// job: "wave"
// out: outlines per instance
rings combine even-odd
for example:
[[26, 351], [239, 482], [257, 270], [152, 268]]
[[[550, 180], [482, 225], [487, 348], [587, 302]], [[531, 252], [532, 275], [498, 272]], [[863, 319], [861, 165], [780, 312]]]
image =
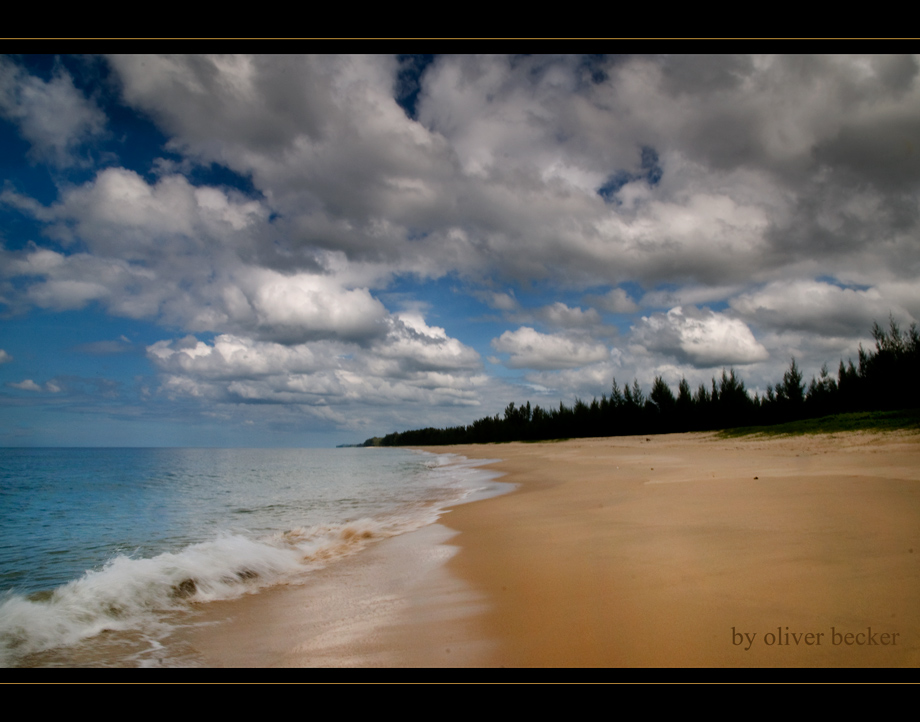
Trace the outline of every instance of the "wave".
[[413, 518], [362, 519], [343, 524], [327, 524], [291, 530], [255, 541], [240, 535], [223, 535], [210, 541], [190, 545], [176, 553], [164, 553], [151, 558], [133, 558], [119, 554], [100, 569], [87, 571], [83, 576], [52, 591], [25, 596], [10, 593], [0, 605], [0, 665], [13, 666], [26, 656], [58, 647], [72, 645], [106, 631], [144, 630], [153, 634], [162, 623], [164, 613], [187, 610], [197, 604], [236, 597], [274, 585], [302, 581], [304, 574], [362, 549], [370, 542], [420, 527], [434, 520], [430, 514]]
[[415, 502], [402, 501], [400, 510], [350, 521], [294, 528], [259, 538], [231, 533], [145, 559], [119, 554], [103, 565], [56, 589], [27, 596], [8, 592], [0, 603], [0, 666], [45, 664], [29, 656], [73, 645], [106, 632], [139, 632], [147, 645], [157, 648], [174, 627], [177, 613], [186, 612], [203, 603], [239, 597], [275, 585], [305, 582], [310, 572], [364, 549], [369, 543], [417, 529], [437, 521], [446, 507], [484, 491], [496, 474], [475, 468], [487, 462], [470, 460], [451, 454], [426, 455], [425, 465], [438, 493]]

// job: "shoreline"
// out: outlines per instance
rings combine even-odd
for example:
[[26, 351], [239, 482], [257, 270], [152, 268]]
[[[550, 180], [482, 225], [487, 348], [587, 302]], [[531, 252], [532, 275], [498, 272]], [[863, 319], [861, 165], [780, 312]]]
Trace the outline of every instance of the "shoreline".
[[472, 667], [487, 666], [495, 640], [483, 638], [478, 621], [487, 607], [483, 596], [447, 569], [447, 562], [459, 551], [453, 540], [458, 534], [443, 523], [453, 509], [504, 494], [510, 491], [481, 460], [462, 457], [443, 466], [459, 474], [473, 472], [471, 483], [478, 488], [463, 499], [440, 507], [439, 519], [419, 528], [372, 542], [358, 552], [314, 571], [291, 584], [279, 584], [245, 596], [201, 604], [187, 621], [172, 632], [168, 646], [177, 652], [169, 664], [184, 666], [267, 668], [341, 668]]
[[448, 562], [448, 569], [483, 594], [489, 605], [476, 623], [495, 645], [479, 666], [570, 667], [796, 667], [920, 666], [920, 435], [909, 433], [849, 432], [835, 435], [721, 440], [712, 433], [584, 439], [534, 444], [520, 443], [419, 448], [471, 458], [503, 458], [487, 467], [503, 473], [501, 481], [518, 485], [512, 494], [454, 507], [440, 522], [459, 533], [452, 542], [461, 548]]
[[482, 595], [447, 571], [445, 563], [457, 550], [453, 543], [456, 533], [439, 522], [378, 542], [354, 556], [312, 573], [302, 584], [275, 587], [253, 595], [204, 605], [192, 623], [177, 631], [171, 644], [188, 650], [187, 665], [214, 668], [359, 668], [363, 669], [477, 667], [490, 657], [494, 641], [482, 638], [476, 621], [486, 608]]
[[851, 432], [827, 436], [720, 440], [712, 433], [421, 448], [438, 454], [455, 453], [469, 460], [491, 460], [479, 468], [502, 474], [495, 481], [516, 486], [512, 492], [448, 506], [436, 523], [374, 543], [359, 553], [310, 574], [303, 584], [282, 585], [240, 598], [203, 604], [168, 640], [179, 666], [270, 668], [326, 667], [397, 668], [598, 667], [920, 667], [920, 434]]

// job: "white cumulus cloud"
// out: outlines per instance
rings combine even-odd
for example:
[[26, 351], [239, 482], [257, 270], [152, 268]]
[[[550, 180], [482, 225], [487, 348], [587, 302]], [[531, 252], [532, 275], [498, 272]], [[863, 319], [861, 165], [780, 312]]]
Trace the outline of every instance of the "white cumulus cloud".
[[380, 301], [374, 298], [366, 288], [352, 289], [343, 288], [335, 279], [323, 275], [303, 273], [291, 275], [260, 269], [241, 272], [241, 289], [247, 296], [255, 315], [255, 327], [266, 337], [287, 342], [300, 342], [314, 338], [334, 336], [351, 339], [367, 338], [383, 332], [382, 323], [387, 311]]
[[757, 341], [749, 328], [740, 320], [706, 309], [675, 307], [666, 313], [643, 317], [633, 330], [632, 339], [649, 350], [673, 355], [698, 367], [707, 367], [734, 364], [748, 364], [766, 360], [769, 354], [762, 344]]

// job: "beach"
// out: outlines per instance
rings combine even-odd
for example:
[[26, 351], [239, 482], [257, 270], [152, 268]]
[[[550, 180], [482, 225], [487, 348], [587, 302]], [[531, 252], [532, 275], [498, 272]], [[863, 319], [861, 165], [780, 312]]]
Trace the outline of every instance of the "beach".
[[920, 435], [855, 432], [846, 434], [723, 440], [712, 434], [687, 434], [441, 448], [471, 457], [502, 457], [492, 468], [506, 473], [501, 480], [518, 485], [516, 493], [454, 508], [443, 523], [460, 533], [452, 541], [461, 548], [447, 567], [485, 597], [477, 634], [495, 643], [480, 664], [491, 666], [758, 667], [811, 666], [826, 667], [919, 666], [920, 652]]
[[472, 459], [502, 459], [488, 466], [516, 487], [512, 493], [454, 506], [434, 525], [384, 541], [315, 575], [309, 583], [210, 605], [186, 640], [204, 666], [339, 667], [917, 667], [920, 658], [920, 434], [859, 432], [833, 435], [721, 440], [716, 434], [684, 434], [430, 448]]

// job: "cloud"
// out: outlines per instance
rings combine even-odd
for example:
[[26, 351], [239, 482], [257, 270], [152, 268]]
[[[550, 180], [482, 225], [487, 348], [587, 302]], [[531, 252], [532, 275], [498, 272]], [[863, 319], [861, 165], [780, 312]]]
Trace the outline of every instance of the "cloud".
[[125, 353], [131, 351], [135, 348], [128, 338], [123, 335], [114, 340], [106, 340], [86, 343], [77, 345], [74, 349], [76, 352], [92, 355], [113, 355]]
[[768, 359], [767, 349], [756, 340], [748, 327], [740, 320], [706, 309], [676, 307], [664, 314], [655, 314], [641, 319], [633, 329], [632, 340], [651, 351], [672, 355], [697, 367], [708, 367], [737, 364], [749, 364]]
[[158, 122], [181, 142], [203, 154], [223, 146], [243, 146], [266, 152], [282, 148], [299, 137], [321, 137], [335, 119], [330, 81], [335, 66], [363, 63], [368, 70], [375, 71], [375, 62], [332, 57], [308, 59], [300, 56], [188, 55], [112, 55], [108, 60], [118, 74], [126, 101], [154, 115]]
[[[680, 198], [663, 179], [658, 196], [623, 215], [607, 206], [595, 191], [613, 169], [642, 166], [647, 143], [627, 131], [620, 141], [600, 129], [616, 126], [621, 103], [609, 109], [608, 87], [584, 83], [578, 58], [440, 58], [426, 70], [418, 102], [418, 123], [408, 118], [392, 96], [398, 68], [391, 58], [155, 57], [112, 57], [126, 101], [149, 112], [172, 137], [173, 147], [202, 162], [219, 162], [250, 178], [270, 202], [292, 250], [309, 245], [343, 252], [350, 261], [385, 263], [394, 271], [414, 271], [436, 276], [454, 269], [473, 275], [497, 273], [516, 280], [537, 277], [616, 282], [636, 273], [659, 276], [678, 266], [687, 274], [713, 275], [728, 266], [743, 268], [762, 262], [757, 247], [765, 226], [763, 210], [722, 182], [710, 192]], [[667, 162], [679, 169], [680, 150]], [[704, 241], [719, 243], [709, 254]]]
[[447, 336], [444, 329], [428, 326], [419, 314], [403, 313], [386, 319], [386, 334], [376, 339], [367, 347], [339, 340], [327, 340], [296, 344], [285, 344], [226, 334], [219, 335], [209, 344], [191, 336], [176, 340], [163, 340], [148, 346], [148, 356], [162, 374], [162, 391], [173, 398], [190, 397], [229, 403], [290, 403], [311, 406], [340, 405], [352, 407], [382, 406], [399, 403], [439, 406], [447, 405], [476, 406], [480, 403], [476, 390], [482, 383], [480, 358], [474, 350]]
[[33, 198], [16, 192], [8, 184], [0, 194], [0, 202], [16, 209], [41, 221], [49, 221], [53, 220], [54, 216], [46, 207]]
[[[335, 337], [356, 340], [377, 336], [383, 332], [381, 324], [386, 314], [386, 308], [365, 289], [345, 289], [334, 279], [326, 276], [304, 273], [288, 276], [273, 271], [261, 270], [248, 270], [239, 274], [239, 287], [227, 290], [242, 291], [254, 315], [253, 323], [263, 337], [290, 343], [302, 342], [314, 338]], [[249, 316], [249, 309], [244, 309], [243, 317]]]
[[537, 371], [527, 374], [527, 381], [543, 396], [548, 397], [556, 401], [562, 398], [574, 398], [591, 399], [603, 394], [609, 395], [613, 379], [622, 371], [615, 362], [606, 361], [575, 368], [546, 371]]
[[190, 336], [180, 340], [162, 340], [148, 347], [147, 353], [160, 370], [174, 374], [189, 374], [201, 379], [221, 379], [256, 378], [269, 375], [287, 373], [310, 373], [332, 364], [336, 349], [326, 349], [325, 358], [307, 345], [290, 346], [269, 342], [261, 342], [228, 334], [221, 334], [215, 338], [211, 345]]
[[8, 352], [3, 349], [0, 349], [0, 364], [10, 362], [14, 359]]
[[72, 78], [66, 70], [57, 67], [52, 78], [47, 82], [29, 74], [9, 59], [0, 57], [0, 116], [17, 124], [22, 135], [32, 145], [31, 154], [34, 159], [48, 162], [60, 167], [68, 167], [80, 162], [75, 154], [80, 144], [102, 134], [105, 130], [106, 120], [104, 113], [75, 87]]
[[[610, 334], [615, 333], [615, 329], [605, 326], [600, 315], [596, 309], [592, 308], [585, 309], [578, 307], [571, 307], [564, 303], [558, 301], [541, 306], [529, 308], [524, 308], [510, 295], [500, 294], [510, 301], [502, 315], [503, 320], [521, 324], [537, 324], [554, 329], [558, 329], [580, 333]], [[488, 291], [484, 297], [483, 292], [475, 292], [476, 296], [481, 300], [488, 297]]]
[[620, 288], [615, 288], [603, 295], [589, 295], [585, 297], [584, 302], [597, 306], [606, 312], [628, 314], [633, 313], [639, 309], [638, 305], [633, 301], [625, 290]]
[[672, 308], [676, 306], [695, 306], [723, 301], [735, 295], [744, 289], [744, 285], [740, 284], [724, 285], [698, 285], [692, 284], [681, 286], [677, 288], [666, 288], [645, 293], [640, 300], [641, 306], [648, 308]]
[[[801, 256], [824, 260], [822, 230], [812, 225], [793, 247], [787, 240], [830, 192], [846, 203], [858, 197], [848, 183], [813, 182], [821, 166], [867, 177], [874, 172], [830, 148], [849, 125], [859, 124], [867, 138], [886, 123], [907, 132], [918, 107], [913, 58], [766, 56], [614, 56], [594, 61], [590, 73], [581, 57], [440, 56], [429, 65], [417, 85], [416, 121], [408, 117], [394, 96], [401, 68], [393, 57], [273, 56], [114, 56], [110, 61], [126, 102], [149, 113], [171, 137], [171, 147], [200, 163], [221, 163], [250, 178], [270, 204], [285, 232], [289, 264], [305, 246], [343, 252], [349, 260], [384, 264], [393, 272], [413, 271], [436, 277], [453, 270], [474, 276], [497, 274], [511, 280], [549, 278], [566, 283], [617, 283], [626, 280], [718, 283], [781, 270]], [[621, 188], [622, 206], [606, 204], [596, 191], [617, 172], [646, 179]], [[857, 268], [858, 258], [834, 257], [832, 264]], [[654, 184], [647, 180], [650, 157], [657, 157]], [[882, 211], [893, 212], [894, 197], [881, 200]], [[864, 156], [877, 157], [869, 143]]]
[[259, 201], [248, 198], [238, 192], [210, 187], [195, 187], [182, 175], [165, 175], [151, 185], [135, 171], [123, 168], [106, 168], [82, 185], [66, 189], [60, 200], [49, 209], [58, 224], [52, 228], [52, 234], [65, 243], [79, 237], [93, 254], [121, 257], [125, 260], [166, 263], [168, 258], [174, 263], [191, 254], [213, 254], [213, 261], [219, 262], [226, 251], [243, 251], [252, 240], [252, 232], [267, 219], [269, 212]]
[[[920, 320], [917, 268], [920, 84], [915, 56], [437, 56], [419, 76], [393, 56], [133, 56], [109, 57], [107, 81], [83, 91], [62, 68], [47, 81], [31, 76], [9, 57], [0, 60], [0, 111], [32, 145], [31, 158], [71, 168], [87, 142], [103, 142], [108, 124], [99, 108], [121, 104], [119, 127], [133, 143], [130, 112], [153, 121], [166, 138], [165, 147], [147, 148], [147, 168], [128, 160], [66, 178], [53, 201], [38, 202], [15, 177], [0, 193], [4, 209], [31, 218], [38, 229], [0, 249], [0, 297], [9, 311], [85, 309], [162, 324], [170, 338], [148, 348], [165, 394], [219, 404], [301, 404], [333, 422], [388, 405], [393, 417], [420, 424], [420, 403], [443, 409], [505, 400], [522, 374], [484, 380], [481, 354], [492, 353], [542, 387], [580, 394], [609, 375], [698, 374], [714, 365], [747, 364], [746, 373], [780, 376], [791, 354], [813, 363], [823, 353], [845, 353], [875, 319]], [[441, 294], [447, 278], [457, 294], [467, 293], [497, 311], [481, 336], [459, 317], [465, 302], [448, 307]], [[603, 326], [602, 314], [634, 314], [647, 308], [626, 339]], [[394, 297], [405, 308], [435, 307], [439, 326], [429, 325], [419, 311], [391, 311]], [[201, 180], [239, 177], [241, 191]], [[581, 308], [555, 300], [581, 297]]]
[[544, 370], [573, 368], [604, 360], [609, 357], [609, 351], [606, 346], [588, 339], [574, 338], [559, 334], [545, 334], [537, 332], [531, 327], [524, 326], [514, 331], [506, 331], [498, 338], [492, 340], [491, 345], [496, 351], [511, 354], [511, 359], [505, 364], [510, 368], [527, 368]]
[[[122, 168], [101, 173], [93, 192], [72, 193], [67, 229], [99, 251], [132, 258], [158, 245], [166, 252], [195, 240], [211, 253], [237, 252], [258, 265], [287, 273], [316, 272], [320, 252], [342, 253], [346, 263], [377, 267], [375, 282], [406, 272], [434, 278], [448, 273], [520, 281], [545, 278], [564, 285], [617, 284], [625, 280], [727, 286], [755, 275], [762, 281], [789, 277], [789, 265], [810, 261], [838, 274], [861, 267], [872, 236], [885, 239], [876, 265], [904, 268], [895, 258], [907, 248], [879, 226], [898, 218], [916, 228], [899, 193], [879, 194], [875, 209], [860, 215], [858, 232], [828, 256], [828, 229], [813, 222], [816, 207], [848, 208], [864, 195], [832, 173], [854, 163], [834, 154], [814, 154], [844, 132], [846, 111], [853, 110], [867, 131], [916, 116], [917, 91], [910, 80], [914, 59], [767, 57], [635, 57], [599, 59], [588, 75], [581, 57], [438, 57], [418, 83], [417, 121], [408, 117], [394, 97], [400, 67], [393, 57], [118, 56], [109, 60], [127, 103], [150, 114], [170, 137], [170, 147], [194, 162], [222, 164], [251, 179], [262, 199], [244, 202], [214, 189], [186, 189], [180, 175], [167, 173], [152, 187]], [[658, 157], [656, 182], [617, 206], [605, 203], [596, 191], [613, 173], [642, 174], [651, 153]], [[630, 307], [626, 298], [609, 298], [614, 313]], [[510, 311], [513, 299], [495, 297], [495, 307]], [[98, 203], [105, 194], [123, 199], [121, 206]], [[207, 194], [217, 204], [206, 219]]]
[[904, 311], [895, 297], [883, 295], [879, 287], [864, 289], [844, 288], [828, 282], [798, 280], [774, 282], [758, 290], [741, 294], [730, 301], [731, 308], [748, 321], [765, 327], [807, 331], [827, 336], [864, 336], [874, 321], [885, 323], [890, 313], [901, 319], [916, 320]]
[[26, 379], [21, 382], [12, 382], [8, 383], [8, 386], [19, 389], [23, 390], [34, 391], [41, 391], [41, 387], [31, 379]]
[[469, 371], [481, 369], [481, 361], [479, 355], [475, 350], [448, 336], [445, 330], [439, 327], [429, 327], [419, 314], [406, 312], [395, 315], [391, 320], [388, 335], [383, 339], [372, 346], [371, 351], [376, 357], [398, 360], [404, 368], [437, 371]]
[[472, 295], [490, 307], [501, 311], [510, 312], [520, 310], [520, 304], [514, 296], [513, 292], [503, 293], [484, 290], [477, 290], [472, 292]]
[[561, 302], [556, 302], [536, 310], [534, 316], [548, 325], [554, 327], [567, 329], [593, 327], [601, 324], [600, 314], [594, 309], [590, 307], [587, 311], [580, 308], [572, 308]]
[[427, 217], [450, 211], [451, 202], [443, 195], [442, 180], [451, 174], [453, 162], [447, 144], [408, 118], [393, 96], [398, 64], [389, 56], [195, 56], [114, 56], [109, 59], [120, 80], [125, 101], [149, 113], [172, 136], [171, 147], [202, 163], [217, 162], [251, 178], [258, 189], [268, 192], [274, 210], [290, 220], [295, 245], [305, 237], [328, 248], [346, 250], [352, 259], [389, 256], [394, 246], [405, 246], [405, 231], [409, 226], [428, 230]]
[[475, 371], [481, 367], [479, 356], [474, 350], [449, 337], [442, 328], [428, 326], [418, 314], [404, 313], [387, 319], [388, 332], [367, 348], [339, 341], [312, 342], [293, 345], [226, 334], [218, 335], [211, 345], [188, 336], [180, 340], [162, 340], [148, 347], [148, 354], [161, 370], [174, 373], [188, 373], [200, 378], [254, 378], [282, 373], [308, 374], [330, 369], [352, 368], [362, 365], [388, 375], [410, 377], [425, 372]]
[[100, 172], [94, 180], [64, 192], [63, 199], [41, 214], [58, 222], [50, 230], [64, 241], [78, 237], [91, 252], [66, 254], [32, 246], [19, 253], [8, 253], [7, 275], [37, 278], [26, 289], [27, 300], [43, 308], [66, 309], [80, 308], [92, 301], [101, 301], [115, 314], [133, 317], [156, 317], [195, 331], [235, 330], [292, 343], [327, 337], [366, 339], [379, 334], [387, 310], [364, 288], [349, 288], [331, 275], [317, 270], [285, 273], [245, 263], [257, 226], [269, 213], [259, 202], [215, 188], [195, 188], [182, 176], [167, 176], [150, 185], [134, 171], [110, 168]]
[[[155, 286], [155, 275], [148, 269], [130, 264], [120, 259], [107, 259], [84, 253], [66, 254], [29, 244], [23, 251], [13, 252], [0, 251], [0, 258], [4, 259], [2, 275], [6, 277], [27, 279], [22, 294], [14, 299], [18, 304], [29, 303], [45, 309], [64, 310], [82, 308], [92, 301], [108, 302], [113, 311], [126, 316], [155, 315], [159, 303], [137, 304], [142, 296], [138, 291], [144, 286]], [[157, 296], [168, 295], [168, 289], [158, 289]]]
[[54, 393], [61, 393], [63, 389], [62, 385], [56, 381], [47, 381], [43, 387], [31, 379], [26, 379], [20, 382], [8, 382], [7, 386], [18, 389], [28, 391]]

